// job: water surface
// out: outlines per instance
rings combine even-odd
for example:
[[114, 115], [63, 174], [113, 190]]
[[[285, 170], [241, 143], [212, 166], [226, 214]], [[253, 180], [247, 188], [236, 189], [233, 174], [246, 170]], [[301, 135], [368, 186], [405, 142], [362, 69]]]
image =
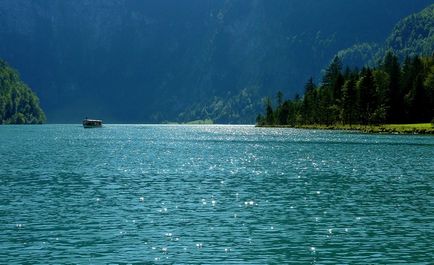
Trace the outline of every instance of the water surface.
[[185, 126], [107, 125], [100, 129], [85, 129], [77, 125], [45, 125], [41, 126], [0, 126], [0, 264], [21, 263], [38, 264], [57, 263], [224, 264], [280, 264], [284, 263], [317, 264], [431, 264], [434, 259], [434, 136], [374, 135], [348, 132], [258, 128], [251, 126]]

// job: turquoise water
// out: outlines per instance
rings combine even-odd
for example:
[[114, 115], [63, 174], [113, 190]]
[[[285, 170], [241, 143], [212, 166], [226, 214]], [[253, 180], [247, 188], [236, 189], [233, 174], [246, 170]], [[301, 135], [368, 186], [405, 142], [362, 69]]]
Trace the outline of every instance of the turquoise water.
[[433, 264], [434, 254], [434, 136], [370, 135], [345, 132], [284, 129], [262, 129], [251, 126], [182, 126], [108, 125], [100, 129], [85, 129], [77, 125], [44, 125], [40, 126], [0, 126], [0, 264], [25, 263], [31, 264], [64, 263], [97, 264], [103, 263], [154, 264], [281, 264], [289, 263], [310, 264]]

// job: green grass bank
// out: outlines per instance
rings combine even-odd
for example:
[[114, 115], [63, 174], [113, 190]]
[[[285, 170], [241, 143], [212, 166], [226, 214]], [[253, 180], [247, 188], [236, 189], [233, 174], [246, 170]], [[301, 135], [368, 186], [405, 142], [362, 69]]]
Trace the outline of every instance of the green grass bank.
[[337, 124], [331, 125], [323, 125], [319, 124], [309, 125], [304, 125], [290, 126], [286, 125], [258, 126], [256, 127], [263, 127], [286, 128], [314, 129], [329, 130], [352, 130], [359, 131], [367, 133], [379, 133], [402, 134], [423, 134], [434, 135], [434, 126], [429, 123], [420, 123], [418, 124], [394, 124], [372, 125], [341, 125]]

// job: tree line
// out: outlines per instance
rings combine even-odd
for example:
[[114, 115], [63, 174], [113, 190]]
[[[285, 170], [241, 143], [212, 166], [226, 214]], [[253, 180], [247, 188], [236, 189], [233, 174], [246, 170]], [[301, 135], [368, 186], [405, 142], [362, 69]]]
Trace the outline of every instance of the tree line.
[[400, 64], [398, 57], [391, 52], [387, 52], [383, 60], [375, 68], [365, 67], [361, 69], [351, 69], [347, 67], [343, 69], [341, 60], [337, 55], [332, 61], [326, 70], [320, 85], [316, 85], [311, 77], [306, 83], [303, 97], [297, 96], [291, 100], [284, 100], [282, 91], [277, 93], [275, 106], [270, 98], [265, 98], [265, 115], [258, 115], [256, 122], [258, 126], [277, 125], [287, 125], [291, 126], [306, 125], [325, 125], [342, 124], [349, 125], [358, 124], [365, 125], [395, 123], [417, 123], [430, 122], [434, 117], [434, 55], [426, 57], [408, 57]]
[[6, 64], [4, 61], [0, 60], [0, 124], [39, 124], [46, 121], [45, 115], [39, 105], [39, 99], [30, 89], [30, 88], [21, 81], [17, 72]]

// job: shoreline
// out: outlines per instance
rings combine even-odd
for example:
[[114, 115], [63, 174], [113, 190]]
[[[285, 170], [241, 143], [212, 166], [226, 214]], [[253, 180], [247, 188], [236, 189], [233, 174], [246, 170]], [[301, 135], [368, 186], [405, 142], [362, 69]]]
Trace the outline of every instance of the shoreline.
[[400, 134], [423, 135], [434, 135], [434, 128], [431, 124], [428, 123], [424, 124], [394, 124], [372, 125], [340, 125], [336, 124], [332, 125], [324, 125], [320, 124], [310, 125], [299, 125], [295, 126], [285, 125], [255, 125], [255, 127], [262, 128], [285, 128], [306, 129], [329, 130], [357, 131], [364, 133], [381, 134]]

